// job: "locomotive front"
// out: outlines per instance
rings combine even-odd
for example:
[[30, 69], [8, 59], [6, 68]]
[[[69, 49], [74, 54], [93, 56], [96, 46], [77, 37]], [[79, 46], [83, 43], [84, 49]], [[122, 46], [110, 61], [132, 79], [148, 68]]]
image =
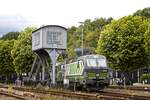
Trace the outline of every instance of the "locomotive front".
[[77, 60], [81, 60], [84, 61], [84, 73], [83, 71], [84, 80], [82, 80], [80, 84], [84, 84], [83, 85], [85, 88], [96, 89], [96, 90], [104, 88], [104, 87], [109, 85], [109, 67], [108, 69], [107, 64], [106, 57], [101, 55], [89, 55], [82, 57]]

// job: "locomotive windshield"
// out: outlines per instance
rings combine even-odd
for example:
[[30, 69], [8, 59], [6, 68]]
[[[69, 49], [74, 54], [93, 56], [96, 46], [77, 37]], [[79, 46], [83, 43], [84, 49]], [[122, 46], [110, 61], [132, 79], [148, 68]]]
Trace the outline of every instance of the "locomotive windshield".
[[96, 59], [90, 59], [92, 58], [88, 59], [87, 60], [87, 66], [90, 67], [96, 67], [97, 66]]
[[87, 61], [87, 67], [106, 67], [106, 60], [105, 59], [95, 58], [88, 58]]
[[106, 61], [105, 59], [97, 59], [98, 66], [102, 67], [106, 67], [107, 66]]

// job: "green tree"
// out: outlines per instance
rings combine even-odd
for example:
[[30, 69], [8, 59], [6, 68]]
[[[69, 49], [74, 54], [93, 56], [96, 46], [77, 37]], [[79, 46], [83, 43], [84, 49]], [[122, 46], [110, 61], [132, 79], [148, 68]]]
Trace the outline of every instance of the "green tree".
[[7, 77], [15, 73], [15, 72], [13, 64], [13, 58], [11, 56], [11, 52], [14, 42], [14, 40], [9, 40], [3, 41], [5, 40], [0, 40], [0, 75], [2, 75], [6, 76], [6, 80], [7, 78]]
[[31, 27], [30, 29], [29, 27], [27, 28], [21, 32], [17, 40], [15, 40], [13, 48], [11, 54], [14, 60], [13, 59], [13, 63], [15, 67], [15, 69], [18, 75], [24, 72], [27, 73], [30, 71], [34, 57], [34, 55], [32, 51], [31, 40], [32, 31], [33, 31], [36, 29]]
[[67, 39], [68, 50], [67, 48], [68, 59], [72, 59], [76, 58], [76, 55], [74, 50], [76, 49], [74, 48], [77, 48], [79, 43], [77, 41], [79, 40], [76, 34], [76, 30], [77, 28], [73, 26], [72, 27], [68, 29], [68, 41]]
[[74, 26], [68, 29], [68, 55], [69, 59], [73, 59], [78, 56], [76, 55], [75, 50], [77, 48], [79, 48], [81, 47], [82, 34], [81, 34], [83, 30], [84, 38], [83, 36], [84, 44], [83, 42], [84, 46], [84, 47], [89, 48], [94, 54], [95, 50], [96, 46], [97, 48], [97, 44], [99, 37], [100, 33], [103, 29], [105, 25], [109, 24], [111, 22], [112, 18], [107, 18], [109, 19], [103, 18], [96, 18], [98, 19], [94, 19], [92, 22], [90, 19], [87, 19], [83, 22], [80, 23], [82, 24], [77, 27], [74, 27]]
[[146, 17], [149, 18], [150, 18], [150, 7], [146, 7], [148, 8], [145, 8], [141, 10], [136, 11], [133, 15]]
[[91, 32], [87, 32], [87, 34], [83, 37], [85, 37], [84, 44], [85, 46], [90, 48], [92, 51], [93, 52], [95, 52], [95, 48], [97, 47], [97, 43], [99, 38], [100, 33], [99, 32], [89, 31]]
[[101, 32], [101, 35], [98, 42], [97, 53], [105, 55], [108, 59], [110, 67], [114, 69], [119, 70], [126, 73], [130, 72], [135, 69], [147, 66], [149, 57], [147, 53], [146, 54], [144, 39], [144, 33], [147, 31], [148, 27], [148, 23], [150, 23], [150, 21], [139, 16], [134, 16], [136, 17], [130, 16], [126, 16], [128, 17], [124, 17], [116, 21], [114, 21], [105, 28], [104, 31]]
[[6, 34], [1, 37], [1, 39], [6, 40], [17, 39], [19, 35], [19, 32], [10, 32]]
[[[148, 27], [146, 32], [145, 32], [144, 37], [145, 39], [144, 38], [145, 45], [145, 49], [147, 53], [149, 56], [150, 58], [150, 19], [147, 19], [147, 23]], [[149, 64], [150, 66], [150, 61]]]
[[99, 39], [100, 33], [103, 29], [105, 26], [106, 25], [110, 23], [111, 23], [112, 18], [111, 17], [107, 19], [105, 18], [97, 18], [92, 21], [88, 19], [89, 20], [85, 20], [82, 24], [82, 26], [81, 24], [78, 28], [80, 31], [81, 34], [81, 30], [83, 27], [84, 41], [84, 46], [87, 47], [91, 48], [94, 52], [96, 47], [97, 47], [97, 43]]
[[147, 84], [149, 84], [150, 82], [150, 73], [144, 73], [146, 74], [142, 74], [140, 77], [140, 81], [143, 82], [143, 81]]

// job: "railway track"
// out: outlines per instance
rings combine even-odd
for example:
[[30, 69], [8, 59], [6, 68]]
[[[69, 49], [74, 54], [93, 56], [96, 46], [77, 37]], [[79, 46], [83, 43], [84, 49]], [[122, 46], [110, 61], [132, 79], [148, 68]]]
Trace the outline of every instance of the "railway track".
[[142, 91], [146, 91], [150, 92], [150, 87], [148, 86], [124, 86], [126, 87], [122, 86], [109, 86], [109, 88], [114, 89], [124, 89], [131, 90]]
[[63, 91], [45, 90], [30, 88], [17, 87], [13, 87], [13, 89], [20, 91], [28, 92], [32, 93], [36, 95], [39, 94], [43, 95], [43, 99], [45, 95], [49, 95], [50, 97], [50, 95], [61, 96], [71, 98], [75, 98], [85, 100], [111, 100], [109, 99], [118, 100], [127, 100], [125, 99], [132, 100], [150, 100], [150, 96], [141, 96], [133, 94], [128, 94], [118, 93], [106, 91], [95, 92], [85, 93], [87, 92], [82, 92], [76, 91], [78, 92], [67, 91]]
[[12, 97], [17, 99], [18, 100], [28, 100], [26, 99], [25, 98], [25, 97], [15, 94], [11, 93], [3, 92], [5, 91], [0, 91], [0, 95], [4, 95], [8, 97]]
[[129, 94], [120, 93], [108, 92], [109, 91], [105, 92], [107, 91], [103, 91], [99, 94], [101, 95], [110, 97], [114, 97], [115, 100], [127, 100], [125, 99], [130, 100], [150, 100], [150, 95], [149, 97], [147, 96], [143, 96], [135, 95], [131, 94], [133, 95]]
[[93, 94], [92, 92], [92, 94], [88, 93], [77, 92], [65, 91], [61, 91], [47, 90], [32, 89], [19, 88], [15, 88], [15, 89], [20, 91], [24, 91], [40, 94], [45, 94], [46, 95], [51, 94], [49, 95], [63, 96], [71, 98], [76, 98], [86, 100], [98, 100], [97, 97], [99, 96], [97, 94]]
[[127, 100], [125, 99], [132, 100], [150, 100], [150, 95], [149, 97], [147, 96], [142, 96], [136, 95], [130, 94], [132, 95], [128, 94], [119, 93], [109, 92], [108, 91], [106, 92], [107, 91], [93, 92], [87, 93], [83, 92], [79, 92], [63, 91], [55, 91], [47, 90], [47, 91], [45, 90], [29, 89], [18, 88], [18, 90], [16, 87], [17, 90], [24, 91], [32, 92], [37, 93], [44, 94], [48, 94], [60, 96], [64, 96], [72, 98], [84, 99], [89, 100], [102, 100], [100, 99], [108, 100], [112, 99], [119, 100]]

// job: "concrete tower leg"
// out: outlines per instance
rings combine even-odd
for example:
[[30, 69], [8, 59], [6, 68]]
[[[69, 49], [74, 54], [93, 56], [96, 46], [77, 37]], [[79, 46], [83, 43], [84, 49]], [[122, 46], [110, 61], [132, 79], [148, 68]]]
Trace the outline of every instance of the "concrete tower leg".
[[[56, 51], [56, 49], [52, 49], [52, 50], [46, 50], [48, 53], [51, 59], [52, 62], [52, 72], [50, 72], [50, 75], [52, 75], [51, 79], [52, 78], [52, 82], [51, 82], [54, 87], [56, 83], [56, 80], [55, 80], [56, 76], [55, 76], [55, 66], [56, 66], [56, 61], [57, 61], [57, 59], [60, 53], [61, 53], [61, 50], [58, 51], [58, 50]], [[51, 73], [52, 73], [52, 74]]]

